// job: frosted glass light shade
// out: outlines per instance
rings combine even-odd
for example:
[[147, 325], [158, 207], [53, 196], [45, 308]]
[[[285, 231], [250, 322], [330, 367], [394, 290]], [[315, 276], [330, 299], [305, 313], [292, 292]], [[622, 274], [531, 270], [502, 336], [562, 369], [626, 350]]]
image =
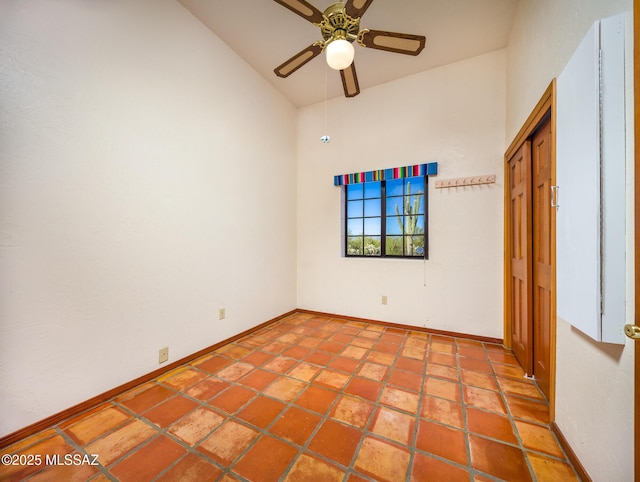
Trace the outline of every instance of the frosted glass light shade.
[[332, 69], [339, 70], [343, 70], [350, 66], [354, 58], [354, 47], [349, 41], [342, 39], [336, 39], [329, 43], [326, 48], [326, 59], [328, 64]]

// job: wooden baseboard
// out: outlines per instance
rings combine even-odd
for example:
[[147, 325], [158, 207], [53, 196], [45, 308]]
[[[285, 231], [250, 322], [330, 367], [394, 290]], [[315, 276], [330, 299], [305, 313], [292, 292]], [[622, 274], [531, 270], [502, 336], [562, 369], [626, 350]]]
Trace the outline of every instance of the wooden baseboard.
[[569, 460], [572, 464], [577, 474], [583, 482], [591, 482], [592, 480], [565, 437], [558, 426], [554, 420], [551, 425], [552, 430], [558, 440], [559, 443], [566, 453]]
[[242, 332], [232, 337], [219, 342], [163, 367], [141, 376], [71, 407], [0, 438], [0, 449], [13, 444], [22, 439], [55, 425], [68, 418], [78, 415], [114, 398], [141, 384], [151, 381], [181, 366], [189, 363], [229, 343], [233, 342], [297, 312], [295, 309], [291, 311]]
[[446, 331], [410, 325], [368, 319], [329, 313], [315, 311], [303, 309], [297, 309], [296, 312], [312, 314], [320, 316], [342, 319], [364, 323], [381, 325], [386, 327], [395, 328], [439, 335], [468, 339], [482, 342], [498, 344], [503, 344], [503, 339], [455, 332]]

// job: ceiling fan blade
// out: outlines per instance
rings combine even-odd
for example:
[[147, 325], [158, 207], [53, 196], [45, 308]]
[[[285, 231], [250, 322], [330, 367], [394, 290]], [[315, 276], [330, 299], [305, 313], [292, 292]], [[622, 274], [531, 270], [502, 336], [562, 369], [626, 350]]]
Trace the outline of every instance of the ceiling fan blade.
[[424, 36], [408, 34], [389, 32], [377, 30], [363, 30], [359, 36], [359, 42], [366, 47], [398, 53], [413, 55], [417, 55], [421, 52], [425, 45], [426, 39]]
[[322, 47], [316, 44], [312, 44], [283, 63], [274, 69], [275, 74], [280, 77], [285, 78], [287, 77], [304, 65], [314, 58], [322, 52]]
[[304, 0], [274, 0], [274, 1], [311, 22], [315, 24], [322, 22], [323, 18], [323, 13], [315, 7]]
[[362, 17], [362, 16], [366, 11], [369, 7], [373, 0], [347, 0], [345, 7], [346, 13], [350, 16], [354, 18]]
[[352, 62], [350, 66], [345, 69], [340, 71], [343, 87], [344, 92], [346, 97], [353, 97], [359, 94], [360, 92], [357, 76], [354, 63]]

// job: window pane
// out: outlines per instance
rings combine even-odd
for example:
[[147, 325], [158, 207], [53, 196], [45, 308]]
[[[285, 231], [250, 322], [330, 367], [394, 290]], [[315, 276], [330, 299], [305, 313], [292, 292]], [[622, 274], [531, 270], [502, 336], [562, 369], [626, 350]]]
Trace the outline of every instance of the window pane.
[[403, 256], [403, 236], [386, 236], [386, 254], [394, 256]]
[[378, 235], [377, 237], [365, 237], [364, 244], [364, 256], [381, 256], [381, 239]]
[[364, 198], [381, 198], [381, 182], [368, 182], [361, 185], [364, 186]]
[[347, 214], [349, 218], [356, 217], [363, 217], [363, 203], [362, 199], [357, 201], [347, 201]]
[[377, 216], [381, 216], [381, 203], [380, 198], [374, 199], [364, 201], [364, 216], [368, 217]]
[[420, 257], [424, 256], [424, 237], [422, 236], [413, 236], [412, 239], [413, 253], [407, 253], [407, 255], [419, 256]]
[[349, 236], [347, 239], [347, 255], [363, 255], [363, 243], [364, 237], [357, 237]]
[[380, 216], [375, 218], [364, 218], [364, 234], [372, 236], [379, 236], [381, 233], [381, 220]]
[[348, 200], [357, 199], [362, 199], [363, 197], [363, 184], [351, 184], [346, 186], [347, 192], [347, 198]]
[[363, 233], [363, 218], [356, 218], [354, 219], [349, 219], [347, 222], [347, 236], [361, 236]]
[[386, 181], [386, 196], [401, 196], [403, 193], [403, 179], [395, 179]]
[[417, 177], [410, 177], [404, 179], [405, 186], [405, 190], [404, 194], [420, 194], [424, 192], [424, 178], [419, 176]]
[[424, 214], [424, 208], [423, 195], [418, 195], [416, 196], [410, 196], [409, 199], [410, 204], [412, 212], [412, 214], [418, 213], [419, 214]]
[[[392, 198], [387, 197], [386, 210], [386, 215], [391, 216], [399, 215], [403, 214], [403, 197], [390, 197]], [[397, 207], [397, 212], [396, 210]]]
[[400, 216], [387, 216], [386, 230], [386, 234], [391, 235], [400, 235], [404, 233], [402, 228], [403, 224], [403, 218]]
[[424, 218], [423, 214], [418, 216], [405, 216], [405, 234], [411, 235], [416, 234], [420, 234], [424, 232]]

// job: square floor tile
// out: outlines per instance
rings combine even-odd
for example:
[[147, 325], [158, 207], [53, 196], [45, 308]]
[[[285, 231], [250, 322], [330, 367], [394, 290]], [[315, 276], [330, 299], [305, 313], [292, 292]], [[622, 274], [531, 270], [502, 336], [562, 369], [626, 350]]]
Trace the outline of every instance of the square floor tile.
[[418, 408], [419, 400], [419, 396], [415, 393], [409, 392], [402, 389], [391, 387], [385, 387], [380, 399], [380, 403], [411, 413], [416, 413]]
[[307, 454], [302, 454], [296, 460], [284, 480], [284, 482], [342, 482], [344, 478], [345, 472], [335, 466], [317, 458]]
[[515, 425], [523, 444], [526, 448], [554, 456], [563, 459], [565, 458], [564, 454], [550, 429], [546, 426], [537, 425], [533, 423], [515, 420]]
[[66, 428], [65, 431], [70, 437], [80, 445], [85, 445], [100, 436], [116, 428], [131, 419], [131, 415], [124, 412], [118, 408], [113, 406], [109, 406], [89, 416]]
[[274, 357], [271, 361], [264, 365], [263, 368], [274, 372], [280, 373], [284, 373], [297, 363], [297, 360], [291, 358], [279, 356], [278, 357]]
[[332, 411], [332, 417], [337, 420], [344, 422], [359, 428], [364, 428], [367, 424], [370, 416], [373, 410], [373, 405], [363, 400], [354, 397], [346, 396], [341, 396], [339, 400]]
[[498, 391], [499, 389], [496, 379], [496, 377], [490, 374], [473, 371], [463, 370], [461, 373], [461, 379], [463, 384], [475, 386], [476, 387]]
[[293, 346], [282, 352], [282, 355], [288, 357], [300, 360], [302, 359], [310, 353], [310, 349], [304, 347], [298, 346]]
[[144, 413], [145, 411], [172, 396], [176, 393], [174, 390], [168, 388], [154, 383], [146, 390], [137, 394], [130, 399], [121, 401], [122, 405], [139, 414]]
[[466, 437], [463, 431], [435, 423], [423, 420], [418, 420], [418, 432], [416, 440], [416, 447], [420, 450], [448, 459], [462, 465], [468, 465]]
[[348, 467], [352, 460], [363, 434], [362, 430], [331, 420], [326, 420], [322, 425], [312, 440], [309, 445], [309, 449]]
[[233, 471], [248, 479], [263, 482], [274, 482], [278, 480], [299, 452], [296, 448], [272, 437], [266, 435], [261, 437], [237, 463], [233, 468]]
[[503, 392], [509, 394], [522, 396], [535, 399], [543, 400], [543, 396], [534, 383], [527, 381], [518, 381], [498, 376], [497, 379], [499, 385]]
[[519, 366], [517, 359], [514, 354], [502, 351], [497, 351], [487, 350], [488, 357], [491, 361], [505, 364]]
[[481, 360], [487, 360], [488, 358], [486, 350], [478, 342], [477, 346], [468, 346], [468, 340], [461, 343], [458, 339], [458, 354], [462, 357], [470, 357], [475, 358]]
[[382, 381], [385, 377], [387, 373], [388, 369], [386, 366], [369, 362], [365, 362], [362, 366], [358, 371], [358, 375], [367, 378], [378, 381]]
[[491, 364], [487, 361], [469, 357], [459, 357], [459, 365], [462, 370], [471, 370], [485, 373], [489, 374], [493, 374], [492, 368]]
[[368, 353], [368, 349], [356, 346], [348, 346], [343, 350], [340, 355], [345, 357], [360, 360]]
[[302, 392], [300, 396], [296, 399], [295, 403], [300, 406], [321, 414], [327, 413], [329, 409], [336, 399], [338, 395], [338, 392], [331, 390], [315, 386], [310, 386]]
[[250, 388], [257, 390], [262, 390], [277, 378], [278, 378], [278, 374], [272, 373], [261, 369], [257, 369], [242, 378], [238, 380], [238, 383]]
[[259, 436], [259, 432], [232, 420], [225, 422], [199, 445], [197, 450], [212, 458], [224, 466], [228, 466]]
[[182, 440], [189, 445], [193, 446], [224, 421], [224, 417], [212, 410], [204, 407], [200, 407], [190, 413], [177, 423], [170, 427], [169, 432]]
[[461, 402], [460, 387], [458, 383], [453, 382], [430, 377], [426, 377], [424, 384], [426, 394], [458, 402]]
[[93, 442], [85, 447], [85, 453], [99, 454], [99, 461], [103, 466], [107, 466], [128, 452], [157, 434], [158, 432], [149, 425], [141, 421], [136, 419], [108, 435]]
[[355, 371], [359, 365], [360, 365], [361, 361], [357, 359], [349, 358], [339, 355], [334, 358], [328, 365], [330, 368], [351, 374]]
[[292, 400], [307, 386], [304, 382], [283, 376], [271, 383], [264, 391], [264, 393], [280, 400], [287, 402]]
[[428, 362], [453, 367], [457, 367], [457, 357], [451, 354], [441, 353], [432, 350], [428, 356]]
[[201, 362], [194, 365], [200, 370], [204, 370], [210, 373], [216, 373], [222, 369], [232, 364], [234, 362], [222, 356], [216, 355]]
[[508, 417], [499, 414], [478, 409], [469, 406], [466, 411], [467, 417], [467, 423], [468, 431], [505, 442], [517, 445], [518, 441], [514, 433], [511, 421]]
[[429, 456], [424, 455], [420, 453], [415, 453], [411, 473], [411, 482], [434, 482], [438, 481], [457, 482], [469, 482], [470, 476], [468, 471], [451, 464], [445, 462]]
[[166, 385], [168, 385], [177, 390], [184, 390], [207, 376], [206, 373], [189, 367], [181, 367], [158, 379], [158, 381]]
[[579, 480], [572, 467], [566, 463], [555, 459], [549, 458], [539, 454], [528, 453], [527, 455], [536, 478], [540, 481], [559, 481], [568, 482], [573, 481], [578, 482]]
[[520, 366], [515, 366], [505, 365], [498, 363], [491, 363], [494, 373], [499, 376], [507, 378], [512, 378], [516, 380], [525, 380], [525, 373]]
[[209, 401], [208, 404], [229, 414], [233, 414], [243, 406], [256, 395], [256, 392], [247, 388], [240, 386], [232, 386]]
[[168, 482], [172, 481], [189, 482], [196, 482], [208, 480], [215, 480], [222, 472], [222, 470], [204, 459], [192, 453], [189, 453], [170, 469], [157, 479], [158, 482]]
[[202, 401], [207, 401], [231, 385], [230, 383], [213, 376], [211, 376], [201, 380], [184, 392], [189, 396]]
[[444, 378], [454, 381], [459, 381], [459, 373], [458, 369], [453, 367], [435, 364], [427, 364], [427, 375], [435, 377]]
[[413, 434], [413, 428], [415, 424], [415, 418], [404, 413], [388, 408], [383, 407], [378, 409], [374, 417], [372, 428], [370, 430], [374, 433], [384, 438], [390, 439], [406, 446], [410, 445]]
[[253, 400], [236, 415], [238, 418], [258, 427], [265, 428], [285, 409], [286, 405], [279, 401], [260, 395]]
[[471, 434], [469, 436], [472, 465], [474, 469], [484, 472], [498, 478], [509, 481], [531, 481], [532, 479], [523, 452], [516, 447]]
[[392, 365], [395, 359], [395, 355], [393, 354], [383, 352], [375, 350], [371, 350], [366, 357], [367, 360], [373, 362], [385, 365], [390, 366]]
[[251, 364], [256, 367], [260, 366], [272, 359], [273, 355], [268, 353], [256, 350], [251, 353], [242, 359], [243, 362]]
[[420, 360], [399, 356], [396, 361], [395, 368], [401, 369], [415, 373], [421, 376], [423, 375], [426, 369], [426, 361]]
[[430, 396], [424, 396], [421, 411], [421, 416], [425, 418], [461, 429], [464, 428], [464, 424], [462, 406], [460, 403], [453, 402], [442, 398], [438, 398]]
[[377, 400], [382, 388], [382, 384], [379, 382], [365, 378], [359, 377], [354, 377], [348, 384], [345, 389], [345, 392], [374, 402]]
[[216, 376], [225, 380], [230, 381], [235, 381], [241, 378], [248, 373], [254, 369], [253, 365], [241, 362], [236, 362], [228, 366], [217, 372]]
[[281, 438], [302, 446], [313, 432], [321, 421], [321, 417], [317, 415], [295, 407], [291, 407], [281, 414], [273, 426], [268, 430], [273, 434]]
[[506, 409], [499, 393], [491, 390], [487, 390], [470, 386], [463, 386], [464, 398], [466, 404], [487, 410], [507, 415]]
[[425, 349], [415, 347], [411, 346], [405, 346], [401, 351], [401, 355], [405, 357], [414, 359], [419, 360], [425, 360], [427, 350]]
[[320, 372], [318, 376], [314, 380], [314, 384], [319, 384], [324, 385], [328, 387], [340, 390], [345, 386], [348, 381], [350, 377], [343, 373], [338, 372], [334, 370], [325, 369]]
[[505, 398], [511, 414], [514, 418], [522, 419], [543, 424], [549, 423], [549, 408], [547, 404], [542, 401], [529, 400], [515, 396], [506, 395]]
[[423, 377], [415, 373], [409, 371], [397, 369], [392, 369], [390, 375], [388, 379], [388, 383], [395, 386], [405, 388], [415, 392], [420, 392], [422, 387]]
[[313, 379], [320, 370], [320, 368], [316, 366], [306, 363], [300, 363], [291, 368], [286, 374], [291, 377], [302, 381], [309, 382]]
[[181, 395], [177, 395], [168, 399], [145, 413], [145, 417], [156, 425], [161, 428], [165, 428], [172, 424], [197, 407], [198, 403]]
[[121, 461], [108, 470], [122, 482], [130, 481], [134, 482], [145, 481], [150, 481], [186, 453], [186, 449], [166, 436], [162, 435], [153, 440], [149, 443]]
[[359, 472], [384, 482], [390, 482], [405, 481], [409, 467], [410, 455], [408, 451], [390, 443], [378, 439], [373, 437], [366, 437], [363, 442], [354, 465], [355, 469]]

